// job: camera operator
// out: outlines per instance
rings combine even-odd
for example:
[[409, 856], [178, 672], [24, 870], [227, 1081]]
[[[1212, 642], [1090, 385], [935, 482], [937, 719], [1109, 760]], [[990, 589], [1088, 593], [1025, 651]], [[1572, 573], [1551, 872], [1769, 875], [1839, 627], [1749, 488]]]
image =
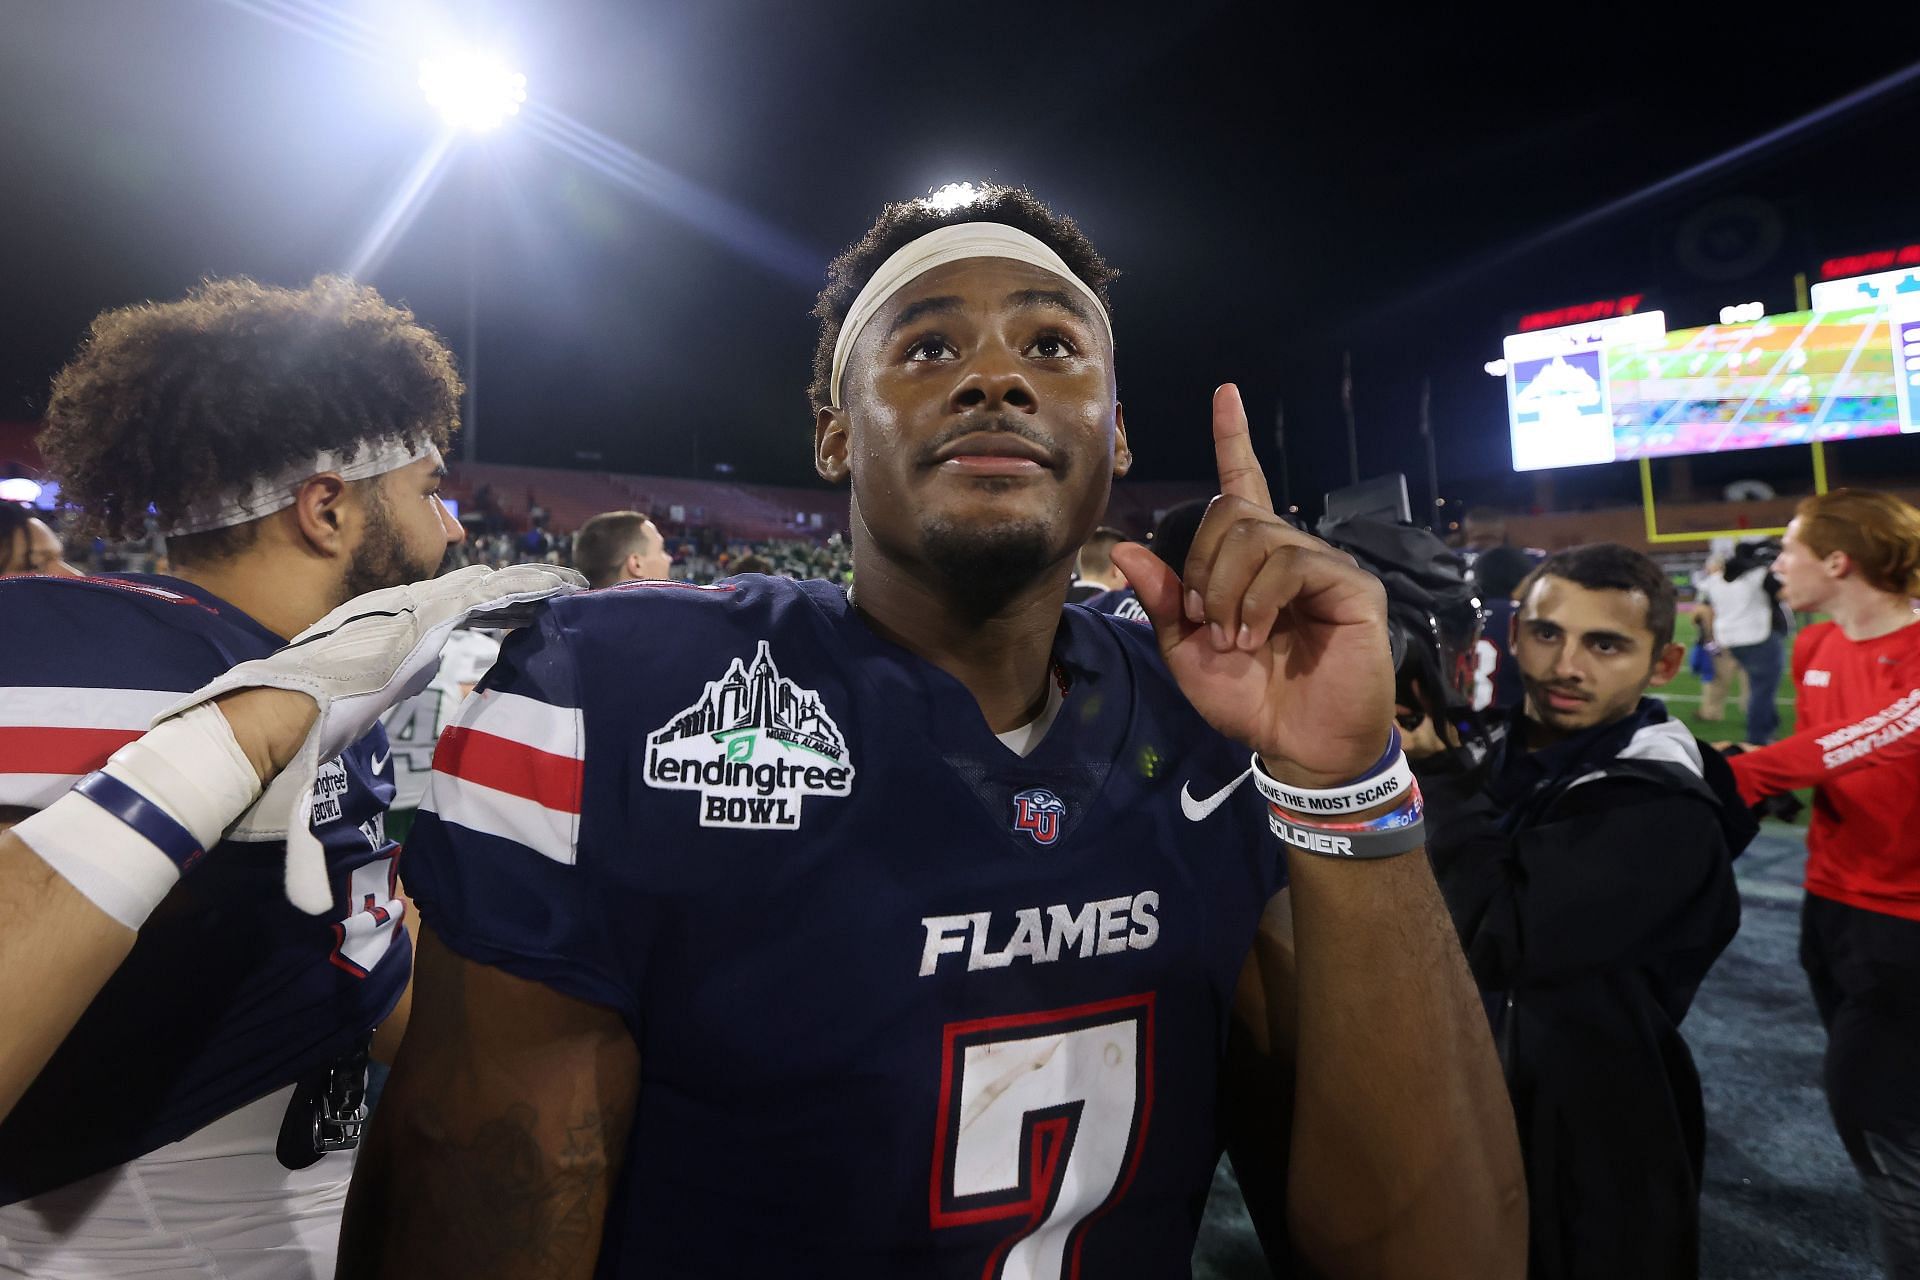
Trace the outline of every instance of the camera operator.
[[1785, 663], [1784, 622], [1777, 605], [1778, 583], [1769, 569], [1780, 547], [1772, 542], [1741, 543], [1719, 572], [1701, 580], [1695, 615], [1706, 643], [1719, 645], [1747, 675], [1746, 742], [1767, 744], [1780, 726], [1776, 695]]
[[[1321, 532], [1381, 574], [1406, 652], [1442, 678], [1403, 677], [1401, 732], [1427, 802], [1434, 867], [1494, 1026], [1522, 1140], [1530, 1194], [1530, 1277], [1660, 1278], [1698, 1275], [1698, 1205], [1706, 1133], [1699, 1080], [1678, 1028], [1703, 977], [1738, 929], [1739, 903], [1730, 864], [1756, 831], [1721, 757], [1701, 745], [1644, 691], [1674, 675], [1685, 651], [1673, 642], [1675, 590], [1655, 564], [1627, 548], [1603, 544], [1555, 555], [1520, 583], [1510, 642], [1525, 694], [1522, 705], [1476, 719], [1458, 714], [1469, 696], [1443, 623], [1459, 602], [1409, 529], [1399, 563], [1369, 551], [1343, 530]], [[1407, 592], [1407, 559], [1428, 567], [1424, 602]]]

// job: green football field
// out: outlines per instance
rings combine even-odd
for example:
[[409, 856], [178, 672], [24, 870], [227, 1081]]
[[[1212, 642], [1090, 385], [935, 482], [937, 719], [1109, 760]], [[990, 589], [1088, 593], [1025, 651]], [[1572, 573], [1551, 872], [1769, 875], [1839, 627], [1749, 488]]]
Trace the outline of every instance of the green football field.
[[[1684, 668], [1672, 682], [1649, 690], [1649, 694], [1665, 701], [1671, 714], [1682, 720], [1696, 736], [1708, 742], [1745, 741], [1745, 701], [1739, 695], [1738, 678], [1726, 702], [1725, 714], [1720, 721], [1703, 721], [1700, 715], [1702, 685], [1692, 671]], [[1790, 671], [1783, 671], [1776, 699], [1781, 725], [1775, 739], [1792, 734], [1794, 725], [1794, 694]]]

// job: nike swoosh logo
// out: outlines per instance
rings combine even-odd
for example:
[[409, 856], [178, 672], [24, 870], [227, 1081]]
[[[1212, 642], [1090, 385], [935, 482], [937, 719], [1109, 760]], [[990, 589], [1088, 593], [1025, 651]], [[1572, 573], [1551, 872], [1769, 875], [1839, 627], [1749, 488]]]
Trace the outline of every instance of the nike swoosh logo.
[[376, 775], [382, 772], [391, 757], [391, 749], [384, 755], [376, 755], [371, 758], [371, 772]]
[[1204, 821], [1249, 777], [1250, 769], [1235, 777], [1220, 790], [1205, 799], [1197, 800], [1190, 793], [1190, 783], [1183, 783], [1180, 798], [1182, 812], [1187, 819], [1194, 822]]

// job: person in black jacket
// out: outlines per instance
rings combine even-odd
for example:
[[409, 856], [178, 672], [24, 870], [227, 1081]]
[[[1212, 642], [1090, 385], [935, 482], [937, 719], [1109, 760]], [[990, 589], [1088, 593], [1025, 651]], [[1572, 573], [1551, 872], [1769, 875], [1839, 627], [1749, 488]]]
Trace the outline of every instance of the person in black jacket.
[[1645, 691], [1673, 677], [1686, 651], [1674, 642], [1675, 588], [1648, 558], [1618, 545], [1596, 545], [1552, 556], [1517, 588], [1511, 643], [1526, 695], [1522, 706], [1491, 716], [1479, 743], [1465, 743], [1431, 718], [1403, 733], [1427, 802], [1432, 862], [1488, 1008], [1510, 1085], [1526, 1162], [1530, 1201], [1530, 1276], [1537, 1280], [1693, 1277], [1698, 1275], [1698, 1201], [1706, 1139], [1698, 1073], [1678, 1029], [1703, 978], [1738, 929], [1740, 907], [1730, 863], [1757, 831], [1722, 757], [1699, 742]]

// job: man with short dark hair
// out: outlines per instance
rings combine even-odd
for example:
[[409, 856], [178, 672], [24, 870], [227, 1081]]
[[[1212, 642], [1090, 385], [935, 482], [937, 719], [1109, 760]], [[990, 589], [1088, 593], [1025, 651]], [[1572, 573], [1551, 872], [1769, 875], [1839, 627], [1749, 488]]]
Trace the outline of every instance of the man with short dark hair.
[[1076, 556], [1075, 577], [1068, 589], [1067, 603], [1082, 603], [1104, 592], [1124, 589], [1127, 584], [1125, 576], [1114, 564], [1112, 557], [1113, 547], [1128, 540], [1126, 533], [1109, 526], [1100, 526], [1085, 542]]
[[1649, 558], [1622, 546], [1601, 544], [1556, 554], [1520, 582], [1509, 642], [1525, 695], [1522, 707], [1492, 713], [1491, 751], [1450, 750], [1431, 732], [1407, 737], [1435, 827], [1429, 851], [1486, 1004], [1504, 1060], [1527, 1163], [1531, 1210], [1530, 1273], [1534, 1280], [1693, 1277], [1698, 1271], [1698, 1205], [1705, 1135], [1700, 1083], [1678, 1028], [1702, 979], [1739, 927], [1739, 901], [1729, 863], [1756, 831], [1721, 757], [1699, 743], [1645, 691], [1673, 677], [1685, 655], [1674, 641], [1674, 586]]
[[660, 532], [648, 516], [632, 510], [602, 513], [587, 520], [576, 534], [573, 546], [574, 567], [587, 578], [591, 588], [599, 589], [627, 581], [667, 579], [673, 562]]
[[[297, 291], [235, 279], [201, 285], [181, 300], [108, 311], [95, 320], [84, 348], [55, 378], [40, 448], [94, 531], [119, 540], [142, 536], [151, 509], [168, 535], [174, 573], [0, 579], [0, 829], [23, 820], [89, 781], [160, 712], [239, 663], [271, 653], [336, 606], [365, 591], [429, 576], [462, 532], [437, 496], [462, 390], [448, 351], [414, 316], [347, 280], [322, 278]], [[388, 1053], [404, 1024], [412, 954], [382, 812], [394, 793], [388, 740], [377, 727], [320, 764], [304, 818], [311, 861], [292, 859], [287, 819], [216, 827], [204, 866], [188, 879], [146, 876], [135, 893], [100, 871], [98, 840], [40, 841], [29, 855], [138, 937], [121, 965], [0, 1124], [0, 1258], [34, 1275], [124, 1275], [132, 1257], [166, 1273], [330, 1274], [358, 1120], [335, 1103], [360, 1094], [370, 1036]], [[124, 779], [93, 793], [109, 811], [128, 812]], [[178, 756], [151, 766], [173, 777], [198, 771]], [[310, 914], [289, 904], [286, 885], [307, 886]]]
[[1077, 228], [1022, 190], [991, 189], [892, 205], [829, 276], [812, 404], [817, 471], [851, 487], [856, 586], [745, 576], [704, 586], [588, 592], [551, 606], [513, 639], [444, 742], [407, 866], [426, 921], [415, 1023], [368, 1142], [342, 1238], [345, 1275], [1184, 1276], [1223, 1141], [1271, 1173], [1249, 1196], [1277, 1245], [1327, 1277], [1514, 1277], [1523, 1255], [1520, 1160], [1489, 1034], [1424, 856], [1412, 780], [1389, 729], [1393, 682], [1380, 585], [1275, 515], [1236, 390], [1215, 393], [1212, 430], [1223, 491], [1178, 570], [1137, 545], [1115, 549], [1153, 629], [1064, 606], [1068, 567], [1131, 461], [1115, 381], [1105, 266]]

